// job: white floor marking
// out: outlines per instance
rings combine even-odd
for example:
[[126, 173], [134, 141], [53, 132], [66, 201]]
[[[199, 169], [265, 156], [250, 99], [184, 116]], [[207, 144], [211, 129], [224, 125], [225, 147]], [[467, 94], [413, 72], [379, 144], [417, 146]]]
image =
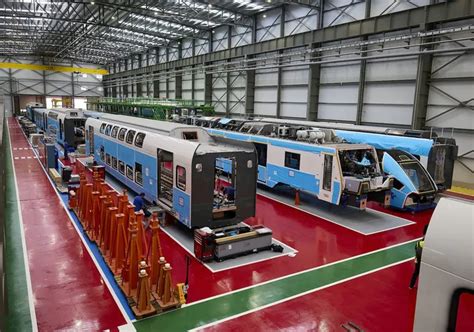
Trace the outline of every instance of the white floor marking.
[[[35, 311], [34, 300], [34, 295], [32, 289], [31, 276], [29, 268], [27, 250], [26, 242], [25, 237], [24, 226], [21, 209], [21, 204], [19, 196], [19, 192], [14, 162], [11, 161], [13, 171], [17, 203], [19, 220], [20, 222], [20, 230], [22, 247], [26, 281], [27, 287], [29, 307], [30, 315], [32, 326], [34, 332], [38, 331], [37, 320]], [[11, 156], [13, 156], [12, 144], [8, 122], [7, 119], [7, 132], [9, 139], [10, 148]]]
[[[61, 198], [54, 184], [43, 167], [41, 163], [37, 154], [37, 151], [33, 149], [33, 152], [37, 158], [36, 159], [40, 165], [40, 167], [43, 171], [51, 185], [59, 200], [70, 220], [81, 240], [84, 246], [88, 252], [95, 265], [107, 287], [128, 325], [133, 326], [132, 321], [128, 316], [120, 301], [114, 291], [110, 283], [102, 270], [95, 257], [88, 245], [84, 237], [81, 233], [74, 220], [69, 210], [64, 203]], [[27, 136], [22, 132], [25, 138]], [[28, 140], [28, 144], [30, 144]]]
[[336, 282], [312, 289], [305, 292], [294, 295], [256, 308], [231, 316], [225, 318], [190, 330], [188, 331], [198, 331], [230, 320], [246, 315], [250, 314], [257, 311], [260, 311], [273, 306], [307, 295], [345, 282], [385, 269], [407, 262], [413, 260], [413, 258], [409, 258], [404, 260], [387, 265], [359, 274], [340, 280]]
[[275, 198], [261, 193], [256, 194], [266, 198], [287, 206], [295, 209], [307, 214], [311, 215], [329, 222], [360, 234], [366, 236], [375, 234], [398, 228], [409, 226], [416, 224], [416, 223], [407, 219], [396, 216], [383, 212], [372, 209], [369, 209], [376, 213], [385, 214], [392, 216], [390, 217], [401, 219], [410, 222], [410, 224], [396, 226], [378, 231], [367, 233], [361, 232], [355, 229], [346, 226], [342, 224], [338, 223], [319, 215], [311, 211], [306, 210], [300, 207], [286, 203]]

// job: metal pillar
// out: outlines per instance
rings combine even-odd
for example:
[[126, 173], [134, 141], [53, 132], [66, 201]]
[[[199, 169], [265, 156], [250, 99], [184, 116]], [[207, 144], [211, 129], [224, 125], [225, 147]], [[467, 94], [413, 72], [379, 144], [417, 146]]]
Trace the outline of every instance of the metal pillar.
[[[281, 94], [282, 72], [282, 68], [278, 66], [277, 73], [277, 86], [276, 107], [276, 117], [279, 118], [281, 117]], [[285, 33], [285, 28], [284, 30], [285, 24], [286, 9], [285, 5], [281, 5], [280, 26], [280, 37], [284, 37]], [[284, 52], [280, 49], [277, 53], [281, 54]], [[278, 63], [281, 64], [281, 60], [279, 58]]]
[[205, 104], [211, 105], [212, 103], [212, 74], [206, 73], [205, 72], [204, 81], [204, 92]]
[[175, 75], [175, 99], [182, 99], [182, 75], [181, 73]]
[[255, 90], [255, 75], [256, 71], [254, 70], [248, 70], [246, 73], [246, 78], [245, 95], [246, 99], [245, 100], [245, 113], [250, 116], [254, 114], [254, 110]]
[[[195, 100], [195, 76], [194, 67], [195, 67], [194, 65], [190, 68], [192, 69], [191, 74], [191, 99], [194, 100]], [[191, 41], [192, 47], [192, 55], [194, 58], [195, 54], [195, 39], [192, 39], [192, 43]]]
[[160, 83], [159, 79], [157, 79], [153, 81], [153, 97], [155, 98], [159, 98], [160, 94], [159, 95]]
[[[367, 61], [364, 59], [362, 59], [360, 65], [359, 85], [358, 94], [356, 116], [355, 122], [358, 125], [362, 123], [362, 116], [364, 103], [364, 99], [366, 80], [366, 73]], [[371, 9], [371, 0], [366, 0], [365, 7], [365, 18], [369, 18]], [[361, 57], [365, 57], [366, 55], [367, 46], [361, 46]], [[362, 40], [366, 41], [369, 37], [363, 35]]]
[[[227, 118], [230, 114], [230, 99], [231, 93], [230, 91], [232, 87], [231, 86], [231, 79], [230, 72], [226, 72], [226, 105], [225, 109]], [[227, 49], [231, 49], [231, 34], [232, 32], [230, 24], [227, 28], [228, 28], [227, 33]], [[228, 62], [232, 61], [229, 58]]]

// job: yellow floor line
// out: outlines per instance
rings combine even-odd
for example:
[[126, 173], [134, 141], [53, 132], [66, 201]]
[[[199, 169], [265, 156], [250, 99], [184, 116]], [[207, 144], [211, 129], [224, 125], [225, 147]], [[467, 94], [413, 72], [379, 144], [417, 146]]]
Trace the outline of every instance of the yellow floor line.
[[452, 186], [450, 190], [452, 192], [467, 195], [474, 196], [474, 189], [464, 188], [465, 187]]

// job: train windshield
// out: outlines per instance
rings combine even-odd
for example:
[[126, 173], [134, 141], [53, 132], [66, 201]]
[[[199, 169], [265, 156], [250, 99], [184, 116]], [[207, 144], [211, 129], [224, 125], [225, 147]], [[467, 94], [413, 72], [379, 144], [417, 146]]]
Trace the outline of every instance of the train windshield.
[[426, 172], [421, 165], [417, 162], [409, 162], [405, 163], [400, 164], [405, 173], [406, 173], [418, 191], [421, 192], [431, 191], [434, 190], [432, 183], [429, 178]]
[[378, 168], [377, 157], [372, 149], [358, 149], [356, 150], [343, 150], [339, 151], [339, 154], [343, 175], [347, 176], [362, 175], [366, 176], [375, 174], [379, 173]]

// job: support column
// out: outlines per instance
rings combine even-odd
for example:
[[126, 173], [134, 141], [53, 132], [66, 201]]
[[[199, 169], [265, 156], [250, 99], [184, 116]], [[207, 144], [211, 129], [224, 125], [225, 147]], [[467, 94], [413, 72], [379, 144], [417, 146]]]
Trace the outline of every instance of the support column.
[[[168, 100], [169, 97], [169, 73], [167, 69], [166, 72], [166, 80], [165, 95]], [[166, 62], [169, 62], [169, 44], [166, 49]]]
[[157, 79], [153, 81], [153, 96], [154, 98], [158, 98], [160, 97], [159, 92], [160, 87], [160, 83], [159, 79]]
[[246, 98], [245, 103], [245, 112], [247, 116], [253, 116], [254, 114], [255, 89], [255, 75], [256, 71], [254, 70], [248, 70], [247, 72], [246, 79], [245, 94]]
[[[190, 68], [192, 69], [191, 74], [191, 98], [194, 102], [195, 98], [195, 70], [194, 72], [195, 67], [194, 65]], [[195, 39], [192, 39], [191, 46], [192, 44], [192, 55], [194, 58], [195, 54]]]
[[[359, 80], [358, 97], [357, 104], [356, 117], [355, 121], [357, 125], [362, 124], [362, 116], [364, 103], [364, 99], [366, 80], [366, 74], [367, 60], [362, 59], [360, 63], [360, 71]], [[366, 0], [365, 5], [365, 18], [369, 18], [371, 9], [371, 0]], [[361, 57], [366, 57], [367, 46], [363, 45], [365, 46], [361, 46]], [[369, 37], [363, 36], [361, 41], [367, 41]]]
[[182, 75], [181, 73], [175, 75], [175, 99], [182, 99]]
[[[75, 106], [75, 90], [74, 77], [74, 73], [71, 73], [71, 95], [72, 93], [71, 100], [72, 108], [76, 107]], [[106, 96], [105, 94], [107, 89], [104, 86], [104, 96]], [[73, 67], [74, 63], [72, 61], [71, 63], [71, 67]]]
[[[425, 129], [429, 94], [429, 83], [431, 79], [433, 56], [432, 54], [420, 54], [418, 57], [418, 62], [415, 89], [414, 103], [411, 127], [414, 129]], [[421, 42], [432, 42], [435, 38], [422, 38]], [[434, 45], [428, 45], [423, 47], [426, 50], [434, 50]], [[429, 30], [434, 27], [430, 25], [424, 30]]]
[[320, 86], [320, 80], [321, 64], [310, 64], [309, 67], [308, 95], [306, 116], [306, 120], [312, 121], [316, 121], [318, 118], [319, 94]]
[[[226, 74], [226, 116], [229, 117], [230, 115], [230, 106], [231, 86], [231, 76], [229, 70]], [[228, 28], [227, 33], [227, 49], [231, 49], [231, 27], [230, 25], [226, 28]], [[228, 62], [232, 61], [230, 59], [226, 61]]]
[[[277, 81], [276, 112], [276, 117], [279, 118], [281, 117], [281, 94], [282, 72], [282, 68], [278, 66], [277, 75]], [[286, 9], [285, 5], [282, 5], [281, 9], [280, 24], [280, 37], [284, 37], [285, 33], [285, 28], [284, 30], [285, 24]], [[281, 58], [280, 57], [277, 64], [281, 65]], [[279, 50], [278, 53], [279, 55], [283, 54], [283, 51]]]
[[212, 103], [212, 74], [205, 73], [204, 80], [204, 90], [205, 104], [211, 105]]
[[143, 93], [143, 85], [141, 81], [141, 78], [137, 78], [136, 89], [136, 96], [138, 97], [142, 97]]

